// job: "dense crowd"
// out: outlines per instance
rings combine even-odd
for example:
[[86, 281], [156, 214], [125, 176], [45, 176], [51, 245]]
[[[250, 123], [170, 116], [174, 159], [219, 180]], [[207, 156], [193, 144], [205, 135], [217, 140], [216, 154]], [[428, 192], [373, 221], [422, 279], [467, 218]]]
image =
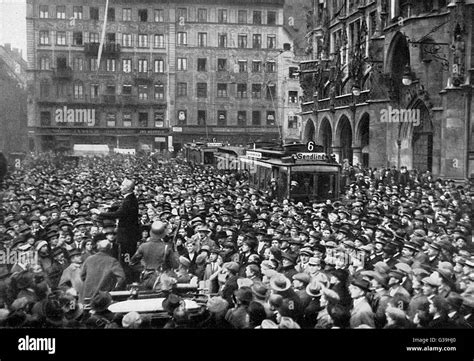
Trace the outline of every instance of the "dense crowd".
[[[468, 186], [403, 169], [361, 169], [344, 165], [343, 180], [345, 187], [341, 199], [305, 204], [288, 199], [280, 200], [274, 193], [249, 188], [245, 175], [188, 164], [184, 159], [161, 159], [155, 156], [120, 155], [74, 159], [44, 154], [27, 157], [21, 169], [13, 170], [5, 177], [0, 196], [0, 327], [153, 328], [150, 319], [135, 311], [119, 316], [108, 310], [113, 300], [109, 291], [124, 289], [134, 282], [153, 290], [158, 283], [164, 294], [163, 310], [170, 315], [166, 328], [471, 328], [474, 324], [474, 261], [471, 234], [471, 205], [473, 193]], [[117, 209], [122, 197], [120, 189], [123, 179], [132, 179], [140, 213], [138, 250], [124, 259], [117, 248], [115, 220], [102, 217], [105, 211]], [[158, 274], [155, 265], [151, 279], [146, 277], [147, 265], [154, 262], [139, 255], [156, 237], [153, 224], [166, 224], [163, 241], [173, 259], [166, 272]], [[206, 309], [199, 321], [193, 320], [175, 287], [179, 283], [194, 285], [209, 296]], [[104, 255], [114, 282], [90, 281], [90, 259], [100, 253]]]

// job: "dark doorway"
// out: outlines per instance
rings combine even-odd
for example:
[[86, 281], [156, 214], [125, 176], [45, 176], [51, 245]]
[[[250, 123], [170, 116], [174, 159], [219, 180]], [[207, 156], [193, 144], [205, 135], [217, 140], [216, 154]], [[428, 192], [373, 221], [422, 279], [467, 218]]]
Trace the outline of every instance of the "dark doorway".
[[320, 130], [321, 137], [320, 137], [324, 151], [329, 155], [332, 151], [332, 130], [331, 125], [328, 119], [324, 118], [321, 123]]
[[339, 128], [340, 126], [340, 136], [341, 156], [341, 160], [347, 159], [351, 165], [353, 160], [352, 141], [352, 131], [351, 126], [349, 120], [346, 116], [343, 116], [340, 121]]
[[363, 167], [365, 168], [369, 167], [369, 140], [370, 138], [369, 133], [369, 129], [370, 119], [368, 114], [365, 114], [362, 118], [359, 125], [359, 134], [361, 145], [362, 159], [360, 160]]
[[417, 169], [421, 172], [432, 171], [433, 159], [433, 129], [430, 115], [425, 105], [423, 105], [417, 108], [420, 112], [420, 123], [418, 126], [414, 126], [412, 143], [413, 155], [413, 169]]

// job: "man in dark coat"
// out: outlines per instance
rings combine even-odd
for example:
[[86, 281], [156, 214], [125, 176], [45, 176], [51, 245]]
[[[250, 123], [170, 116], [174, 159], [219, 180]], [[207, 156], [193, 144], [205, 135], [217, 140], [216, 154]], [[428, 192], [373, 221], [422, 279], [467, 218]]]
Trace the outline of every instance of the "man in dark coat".
[[125, 277], [124, 270], [118, 261], [107, 253], [111, 247], [109, 240], [100, 240], [97, 244], [98, 253], [95, 254], [87, 258], [84, 262], [81, 274], [81, 279], [84, 283], [83, 290], [80, 300], [82, 302], [87, 298], [91, 298], [96, 295], [99, 291], [111, 291], [119, 287], [123, 284]]
[[117, 210], [108, 212], [103, 212], [98, 215], [102, 218], [119, 218], [116, 235], [117, 235], [117, 242], [120, 248], [120, 261], [126, 275], [126, 282], [130, 283], [138, 280], [138, 275], [129, 267], [130, 259], [135, 253], [137, 249], [137, 243], [140, 238], [139, 213], [138, 201], [134, 193], [135, 183], [133, 180], [128, 179], [124, 179], [120, 187], [121, 193], [125, 196], [120, 206]]

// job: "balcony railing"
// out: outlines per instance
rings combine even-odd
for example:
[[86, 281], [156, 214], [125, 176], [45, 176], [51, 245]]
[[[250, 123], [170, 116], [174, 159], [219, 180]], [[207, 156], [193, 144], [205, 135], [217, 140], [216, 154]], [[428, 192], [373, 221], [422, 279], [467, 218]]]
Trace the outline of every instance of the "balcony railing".
[[[121, 48], [120, 44], [114, 43], [107, 43], [103, 46], [102, 53], [104, 55], [112, 56], [116, 55], [120, 55]], [[93, 56], [97, 56], [100, 44], [98, 43], [87, 43], [85, 44], [84, 45], [84, 50], [86, 54], [86, 55]]]
[[53, 69], [52, 78], [55, 79], [60, 79], [67, 80], [72, 79], [73, 73], [73, 71], [71, 67], [63, 67], [61, 68], [57, 68]]

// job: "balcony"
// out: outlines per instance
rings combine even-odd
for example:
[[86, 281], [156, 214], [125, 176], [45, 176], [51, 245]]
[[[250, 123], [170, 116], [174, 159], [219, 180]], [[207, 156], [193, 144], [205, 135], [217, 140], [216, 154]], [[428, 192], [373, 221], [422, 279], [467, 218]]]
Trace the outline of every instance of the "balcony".
[[71, 80], [73, 76], [73, 71], [71, 67], [60, 67], [62, 68], [57, 68], [53, 69], [52, 78], [55, 80]]
[[[120, 54], [121, 48], [120, 44], [114, 43], [106, 43], [103, 48], [102, 51], [102, 55], [111, 56], [117, 56]], [[93, 57], [98, 55], [98, 52], [100, 44], [98, 43], [88, 43], [84, 44], [84, 51], [86, 55], [91, 56]]]

